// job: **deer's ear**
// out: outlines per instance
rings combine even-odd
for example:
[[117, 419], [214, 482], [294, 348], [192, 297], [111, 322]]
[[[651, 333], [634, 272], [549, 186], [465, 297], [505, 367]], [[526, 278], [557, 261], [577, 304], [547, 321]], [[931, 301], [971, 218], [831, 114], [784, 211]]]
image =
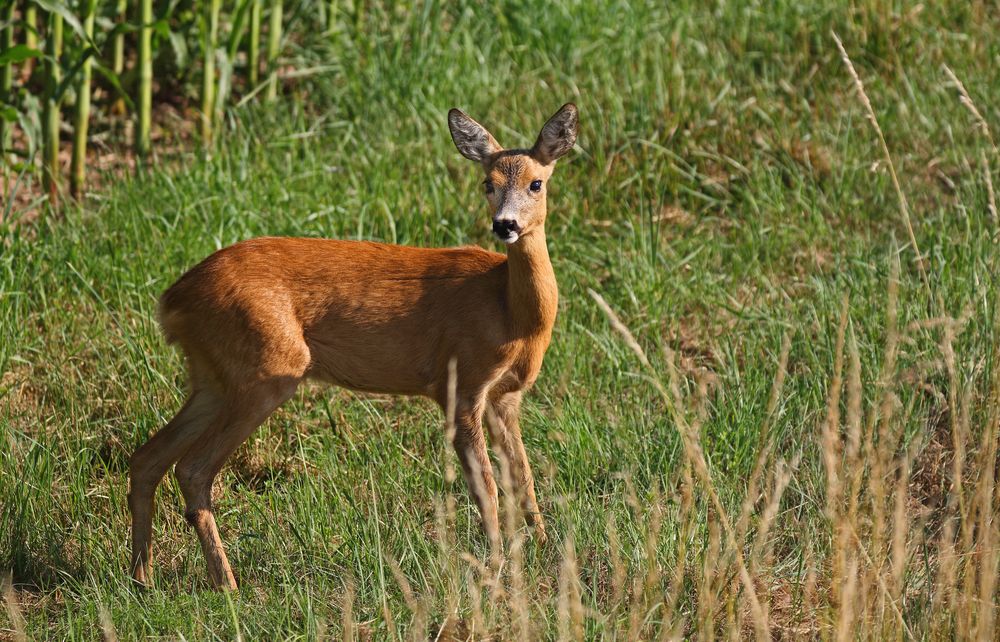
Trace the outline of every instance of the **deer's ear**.
[[488, 131], [481, 125], [460, 110], [454, 108], [449, 111], [448, 118], [451, 135], [459, 152], [468, 159], [479, 162], [483, 162], [493, 154], [503, 149]]
[[577, 137], [578, 125], [578, 112], [576, 106], [570, 102], [560, 108], [544, 125], [532, 150], [532, 154], [542, 165], [548, 165], [567, 153], [573, 146]]

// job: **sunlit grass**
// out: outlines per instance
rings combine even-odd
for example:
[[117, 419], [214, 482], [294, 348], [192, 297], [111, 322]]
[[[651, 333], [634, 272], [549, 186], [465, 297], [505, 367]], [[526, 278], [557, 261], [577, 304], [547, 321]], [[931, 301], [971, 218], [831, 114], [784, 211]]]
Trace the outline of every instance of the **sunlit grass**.
[[[850, 12], [800, 3], [628, 5], [567, 2], [538, 7], [519, 3], [370, 9], [333, 35], [318, 33], [287, 48], [299, 67], [327, 65], [273, 105], [236, 109], [219, 128], [221, 150], [209, 161], [193, 151], [138, 177], [123, 177], [80, 208], [4, 229], [0, 267], [0, 563], [13, 571], [15, 601], [33, 638], [92, 639], [105, 609], [121, 640], [157, 635], [193, 639], [433, 636], [443, 629], [451, 636], [610, 638], [798, 636], [855, 638], [993, 636], [995, 498], [995, 234], [986, 175], [996, 181], [1000, 159], [941, 64], [949, 65], [988, 124], [997, 123], [997, 20], [985, 2], [930, 4], [918, 12], [875, 1]], [[156, 296], [181, 273], [214, 249], [260, 234], [364, 238], [427, 246], [472, 243], [494, 248], [475, 172], [452, 148], [444, 116], [457, 105], [491, 128], [504, 145], [524, 145], [546, 116], [568, 99], [581, 106], [580, 148], [561, 163], [550, 192], [549, 242], [562, 297], [553, 343], [521, 423], [551, 536], [547, 548], [509, 532], [508, 563], [496, 574], [463, 483], [447, 481], [452, 459], [438, 408], [418, 400], [374, 398], [308, 385], [236, 456], [217, 489], [217, 516], [242, 590], [231, 600], [210, 591], [198, 542], [181, 516], [179, 492], [170, 478], [158, 494], [155, 540], [156, 589], [140, 594], [127, 581], [126, 467], [130, 452], [175, 412], [184, 393], [180, 357], [165, 345], [153, 320]], [[830, 34], [836, 30], [863, 81], [900, 179], [923, 262], [918, 265], [877, 137]], [[631, 347], [587, 290], [597, 292], [637, 342]]]

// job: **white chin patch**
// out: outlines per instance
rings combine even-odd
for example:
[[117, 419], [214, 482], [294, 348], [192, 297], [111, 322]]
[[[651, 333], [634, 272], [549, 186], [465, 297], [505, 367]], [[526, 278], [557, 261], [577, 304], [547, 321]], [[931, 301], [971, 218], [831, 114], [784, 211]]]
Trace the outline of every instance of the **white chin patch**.
[[508, 236], [503, 237], [496, 235], [498, 239], [505, 243], [509, 245], [515, 243], [519, 238], [519, 234], [516, 232], [510, 232]]

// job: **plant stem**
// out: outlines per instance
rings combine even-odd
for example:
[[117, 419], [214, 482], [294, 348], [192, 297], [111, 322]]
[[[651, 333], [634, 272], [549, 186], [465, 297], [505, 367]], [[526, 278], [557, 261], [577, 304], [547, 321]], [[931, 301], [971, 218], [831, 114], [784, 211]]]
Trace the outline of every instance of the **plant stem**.
[[61, 78], [59, 59], [61, 54], [63, 34], [63, 18], [57, 13], [51, 13], [46, 16], [48, 26], [45, 42], [45, 73], [46, 85], [42, 124], [43, 128], [43, 187], [48, 193], [52, 202], [56, 201], [58, 194], [59, 168], [59, 147], [60, 112], [57, 91]]
[[205, 34], [203, 71], [201, 130], [202, 144], [207, 147], [211, 145], [215, 118], [215, 100], [216, 96], [215, 77], [215, 53], [217, 46], [218, 23], [221, 6], [221, 0], [210, 0], [208, 5], [207, 28]]
[[[32, 49], [37, 49], [38, 45], [37, 30], [37, 8], [31, 0], [25, 0], [23, 12], [23, 16], [26, 46]], [[34, 59], [25, 60], [25, 73], [30, 76], [32, 70], [34, 65]]]
[[[13, 64], [9, 62], [4, 64], [0, 76], [0, 103], [10, 104], [12, 100], [13, 74]], [[2, 50], [8, 50], [14, 46], [14, 31], [13, 24], [15, 3], [11, 1], [3, 15], [3, 19], [6, 23], [2, 36]], [[7, 152], [10, 135], [10, 129], [4, 119], [0, 116], [0, 165], [6, 166]]]
[[248, 54], [249, 84], [251, 90], [256, 87], [259, 81], [260, 32], [261, 8], [261, 0], [252, 0], [250, 19], [249, 50]]
[[271, 101], [277, 97], [277, 62], [282, 34], [282, 0], [273, 0], [270, 18], [268, 40], [268, 49], [267, 54], [268, 58], [269, 80], [266, 98]]
[[[113, 46], [112, 69], [115, 74], [120, 74], [124, 71], [125, 36], [124, 32], [120, 32], [115, 35]], [[127, 9], [128, 5], [127, 0], [117, 0], [116, 12], [117, 20], [117, 24], [120, 25], [127, 23]]]
[[333, 33], [336, 28], [336, 22], [338, 10], [338, 0], [329, 0], [327, 7], [326, 18], [326, 28], [328, 33]]
[[141, 157], [146, 156], [150, 150], [151, 110], [152, 94], [152, 31], [153, 13], [152, 0], [140, 0], [138, 65], [139, 74], [138, 120], [135, 138], [135, 152]]
[[[88, 129], [90, 112], [91, 92], [92, 57], [88, 57], [82, 64], [78, 84], [74, 131], [74, 137], [70, 179], [70, 193], [75, 198], [79, 198], [84, 188]], [[96, 7], [96, 0], [83, 0], [84, 18], [83, 29], [89, 39], [93, 38]], [[84, 43], [85, 48], [90, 46]]]

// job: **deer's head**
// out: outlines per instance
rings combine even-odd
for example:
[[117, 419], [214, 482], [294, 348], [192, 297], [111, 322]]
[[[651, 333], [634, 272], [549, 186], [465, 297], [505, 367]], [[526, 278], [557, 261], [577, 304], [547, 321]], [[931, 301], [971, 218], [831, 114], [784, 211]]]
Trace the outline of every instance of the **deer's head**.
[[556, 161], [573, 147], [578, 131], [578, 113], [575, 105], [567, 103], [545, 123], [532, 149], [503, 149], [485, 128], [460, 110], [452, 109], [449, 113], [449, 124], [452, 137], [460, 153], [468, 159], [481, 163], [485, 172], [484, 189], [492, 219], [492, 231], [503, 243], [512, 244], [542, 227], [546, 216], [546, 189]]

